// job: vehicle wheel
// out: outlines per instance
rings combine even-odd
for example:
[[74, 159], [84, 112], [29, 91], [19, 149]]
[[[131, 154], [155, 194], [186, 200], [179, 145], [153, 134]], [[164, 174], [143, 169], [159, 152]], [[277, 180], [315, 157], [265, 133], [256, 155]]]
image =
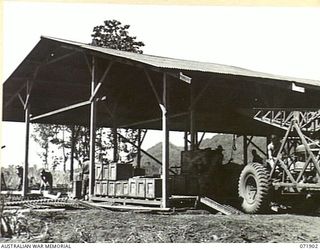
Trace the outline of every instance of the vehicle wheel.
[[240, 175], [238, 186], [238, 190], [239, 196], [242, 201], [241, 207], [245, 213], [259, 213], [264, 212], [267, 210], [269, 203], [269, 193], [270, 187], [269, 174], [265, 167], [258, 163], [250, 163], [243, 169]]

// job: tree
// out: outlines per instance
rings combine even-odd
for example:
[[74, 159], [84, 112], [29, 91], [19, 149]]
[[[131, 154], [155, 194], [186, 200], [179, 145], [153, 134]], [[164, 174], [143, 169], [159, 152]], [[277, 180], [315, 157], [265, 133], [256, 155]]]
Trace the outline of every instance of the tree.
[[[109, 48], [118, 50], [132, 52], [142, 54], [141, 46], [142, 47], [146, 45], [142, 42], [137, 40], [136, 36], [130, 36], [128, 31], [131, 25], [122, 25], [120, 21], [114, 20], [106, 20], [103, 25], [94, 26], [92, 36], [92, 40], [91, 45]], [[127, 153], [127, 160], [131, 160], [136, 157], [137, 149], [131, 145], [120, 139], [119, 142], [119, 149]], [[117, 133], [120, 133], [134, 143], [137, 143], [138, 139], [138, 130], [132, 129], [117, 129]], [[111, 149], [115, 144], [114, 139], [113, 141], [114, 136], [112, 132], [109, 132], [107, 135], [110, 143], [108, 143], [100, 147], [105, 147], [106, 150]]]
[[109, 48], [123, 51], [127, 51], [137, 53], [144, 53], [141, 49], [144, 45], [144, 43], [140, 41], [136, 41], [136, 36], [130, 36], [128, 30], [130, 27], [130, 25], [124, 25], [122, 26], [120, 21], [114, 20], [106, 20], [103, 25], [98, 25], [93, 28], [92, 40], [91, 44], [96, 46]]
[[59, 134], [60, 127], [59, 125], [45, 124], [34, 124], [33, 128], [33, 132], [31, 136], [34, 140], [35, 142], [39, 144], [43, 151], [39, 153], [38, 154], [42, 160], [45, 167], [48, 167], [49, 161], [50, 152], [49, 148], [50, 142], [51, 142], [56, 139], [58, 132]]

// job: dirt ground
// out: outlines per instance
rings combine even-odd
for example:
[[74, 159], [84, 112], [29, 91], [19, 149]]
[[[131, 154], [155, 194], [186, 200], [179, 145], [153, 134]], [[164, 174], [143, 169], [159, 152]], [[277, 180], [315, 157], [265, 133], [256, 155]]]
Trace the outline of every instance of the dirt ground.
[[7, 242], [52, 242], [56, 243], [91, 242], [109, 243], [116, 242], [128, 243], [132, 242], [139, 243], [157, 243], [164, 242], [187, 243], [205, 242], [238, 243], [252, 242], [256, 243], [277, 242], [289, 243], [306, 242], [320, 242], [319, 227], [320, 229], [320, 217], [292, 215], [285, 214], [279, 215], [233, 215], [231, 216], [210, 214], [205, 211], [187, 210], [189, 211], [161, 214], [155, 214], [136, 212], [118, 212], [107, 210], [89, 209], [87, 210], [79, 210], [52, 212], [30, 213], [27, 215], [30, 231], [30, 236], [28, 239], [26, 234], [10, 239], [0, 238], [0, 243]]

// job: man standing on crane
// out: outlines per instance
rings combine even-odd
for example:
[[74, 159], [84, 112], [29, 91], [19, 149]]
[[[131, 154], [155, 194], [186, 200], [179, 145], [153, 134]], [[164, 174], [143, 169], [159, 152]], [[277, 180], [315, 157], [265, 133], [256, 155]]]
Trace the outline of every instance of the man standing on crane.
[[267, 147], [268, 156], [268, 160], [271, 167], [272, 168], [274, 167], [275, 163], [275, 158], [276, 158], [281, 146], [281, 142], [279, 137], [275, 135], [271, 135], [271, 139], [270, 142]]

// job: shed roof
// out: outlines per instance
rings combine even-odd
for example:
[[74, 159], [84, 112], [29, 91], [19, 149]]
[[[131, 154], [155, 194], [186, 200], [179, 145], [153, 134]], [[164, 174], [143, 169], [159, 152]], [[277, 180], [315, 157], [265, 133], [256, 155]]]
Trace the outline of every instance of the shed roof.
[[[182, 131], [188, 129], [188, 114], [191, 102], [190, 97], [191, 85], [196, 101], [196, 126], [199, 131], [224, 132], [243, 134], [263, 134], [270, 133], [270, 128], [252, 119], [254, 112], [253, 108], [265, 108], [314, 109], [319, 107], [318, 103], [320, 90], [320, 81], [278, 76], [225, 65], [185, 60], [119, 51], [51, 37], [42, 37], [38, 43], [16, 69], [3, 85], [3, 121], [24, 121], [24, 111], [18, 96], [25, 100], [27, 98], [26, 89], [26, 81], [33, 82], [32, 89], [30, 96], [31, 113], [33, 117], [68, 106], [88, 101], [91, 94], [91, 82], [90, 61], [93, 55], [97, 60], [96, 80], [98, 82], [111, 61], [113, 64], [97, 96], [104, 100], [98, 103], [98, 126], [111, 126], [116, 120], [117, 126], [128, 127], [138, 127], [156, 129], [161, 129], [160, 116], [161, 112], [153, 91], [144, 72], [148, 72], [154, 84], [154, 88], [161, 97], [162, 90], [162, 75], [165, 71], [169, 75], [170, 91], [169, 103], [170, 129]], [[77, 124], [87, 125], [89, 120], [89, 106], [85, 104], [69, 111], [50, 116], [45, 116], [33, 121], [44, 123]], [[192, 79], [192, 85], [181, 81], [179, 76], [182, 72]], [[304, 93], [293, 91], [293, 82], [296, 86], [304, 88]], [[114, 113], [115, 120], [110, 113]]]
[[49, 37], [41, 37], [55, 41], [72, 45], [82, 48], [86, 50], [90, 50], [105, 54], [111, 55], [116, 57], [134, 61], [160, 68], [190, 71], [194, 71], [212, 73], [217, 73], [235, 75], [242, 76], [263, 78], [275, 80], [295, 82], [310, 85], [320, 86], [320, 81], [316, 80], [298, 78], [264, 73], [243, 68], [233, 66], [214, 63], [179, 59], [145, 54], [141, 54], [117, 50], [101, 47], [86, 44], [73, 41]]

